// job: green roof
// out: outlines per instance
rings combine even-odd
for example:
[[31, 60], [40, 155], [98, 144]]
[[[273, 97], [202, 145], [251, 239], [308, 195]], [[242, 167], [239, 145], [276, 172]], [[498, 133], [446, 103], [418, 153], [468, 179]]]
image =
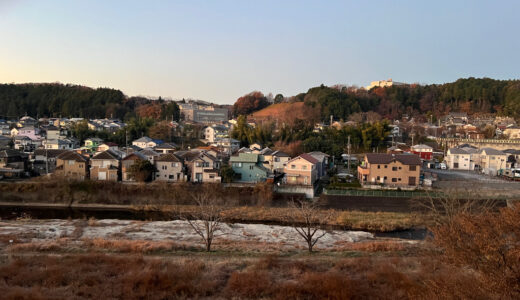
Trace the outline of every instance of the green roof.
[[237, 156], [231, 156], [230, 161], [233, 162], [246, 162], [257, 163], [258, 161], [258, 154], [252, 153], [239, 153], [239, 155]]

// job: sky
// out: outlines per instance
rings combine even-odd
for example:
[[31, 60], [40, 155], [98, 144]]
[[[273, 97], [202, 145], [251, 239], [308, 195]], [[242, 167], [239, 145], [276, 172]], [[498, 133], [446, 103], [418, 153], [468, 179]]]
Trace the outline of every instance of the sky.
[[520, 1], [438, 1], [306, 1], [188, 0], [184, 1], [82, 0], [0, 0], [0, 83], [58, 82], [119, 89], [129, 96], [139, 95], [177, 99], [200, 99], [222, 104], [231, 104], [239, 97], [254, 90], [287, 96], [303, 92], [314, 86], [339, 84], [365, 86], [371, 81], [391, 78], [395, 81], [424, 84], [449, 82], [466, 77], [489, 77], [497, 79], [515, 79], [520, 77]]

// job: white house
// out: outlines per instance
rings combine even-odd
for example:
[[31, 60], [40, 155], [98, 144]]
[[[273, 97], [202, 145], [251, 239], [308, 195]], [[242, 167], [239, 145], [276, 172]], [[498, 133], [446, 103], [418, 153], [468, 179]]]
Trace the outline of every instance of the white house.
[[132, 145], [137, 146], [143, 149], [148, 148], [153, 148], [160, 144], [162, 144], [162, 141], [156, 140], [150, 138], [145, 136], [133, 141], [132, 144]]

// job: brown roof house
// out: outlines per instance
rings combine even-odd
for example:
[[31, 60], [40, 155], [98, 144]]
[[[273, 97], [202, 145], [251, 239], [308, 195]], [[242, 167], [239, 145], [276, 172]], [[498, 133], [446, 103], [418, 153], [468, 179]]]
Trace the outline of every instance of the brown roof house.
[[284, 179], [284, 183], [290, 185], [295, 185], [312, 186], [318, 179], [318, 167], [319, 161], [311, 155], [305, 153], [286, 162], [284, 169], [285, 176]]
[[415, 188], [419, 185], [419, 180], [421, 164], [421, 159], [416, 154], [394, 154], [370, 153], [365, 155], [364, 159], [358, 169], [358, 177], [359, 181], [363, 186], [372, 187]]
[[71, 180], [84, 180], [89, 178], [88, 159], [80, 154], [74, 151], [68, 151], [60, 154], [56, 157], [56, 167], [54, 172], [54, 176]]
[[155, 159], [155, 166], [157, 171], [155, 173], [154, 180], [160, 181], [173, 182], [182, 182], [186, 181], [186, 177], [183, 163], [181, 159], [174, 154], [169, 153], [167, 154], [163, 154]]
[[121, 160], [122, 177], [122, 181], [135, 181], [130, 175], [130, 171], [129, 173], [130, 168], [136, 161], [140, 160], [144, 161], [148, 160], [147, 157], [142, 154], [138, 152], [134, 152], [134, 153], [129, 154]]
[[188, 180], [194, 182], [221, 182], [221, 177], [219, 174], [220, 163], [217, 158], [203, 151], [200, 152], [196, 151], [190, 151], [188, 152], [181, 152], [182, 157], [186, 165], [187, 169], [186, 175], [188, 176]]
[[96, 155], [91, 159], [90, 176], [91, 180], [115, 181], [119, 181], [121, 177], [121, 162], [120, 158], [117, 153], [111, 150], [107, 150]]

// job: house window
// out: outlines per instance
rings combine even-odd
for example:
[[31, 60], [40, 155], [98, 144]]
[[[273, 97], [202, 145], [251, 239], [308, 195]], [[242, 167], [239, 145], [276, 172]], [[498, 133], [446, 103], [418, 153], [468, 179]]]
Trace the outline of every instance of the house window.
[[380, 169], [380, 165], [377, 165], [377, 168]]
[[411, 166], [413, 165], [409, 166], [409, 171], [416, 171], [416, 166], [415, 165]]
[[397, 178], [392, 178], [392, 182], [397, 182]]
[[380, 179], [380, 176], [377, 176], [377, 181], [381, 180]]
[[173, 175], [169, 175], [168, 177], [169, 179], [173, 179], [175, 177]]
[[291, 165], [291, 169], [296, 169], [296, 166], [295, 165]]
[[252, 169], [254, 168], [252, 164], [250, 167], [249, 165], [249, 169], [252, 170], [254, 170]]
[[308, 182], [308, 178], [306, 175], [304, 178], [304, 184], [307, 184]]
[[387, 176], [384, 176], [384, 180], [387, 180]]
[[210, 179], [214, 179], [216, 177], [213, 175], [209, 175], [209, 176]]
[[397, 167], [392, 167], [392, 171], [397, 171]]
[[307, 165], [303, 165], [302, 168], [302, 170], [306, 170], [307, 169]]
[[401, 170], [403, 168], [399, 166], [398, 169]]
[[74, 163], [74, 161], [73, 160], [69, 160], [68, 163], [68, 165], [73, 165]]
[[386, 165], [384, 166], [385, 170], [388, 166]]

